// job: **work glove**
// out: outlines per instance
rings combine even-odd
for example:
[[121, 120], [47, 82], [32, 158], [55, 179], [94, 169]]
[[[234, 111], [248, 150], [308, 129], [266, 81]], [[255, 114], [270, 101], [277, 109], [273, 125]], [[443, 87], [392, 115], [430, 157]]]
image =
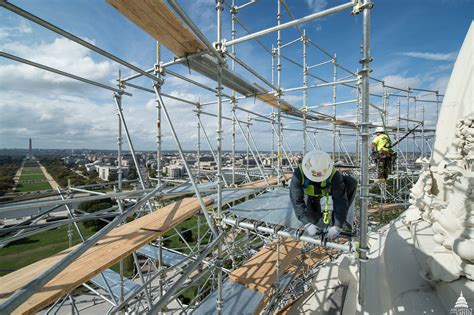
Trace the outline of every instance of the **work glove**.
[[315, 225], [311, 223], [307, 223], [304, 227], [308, 235], [312, 236], [316, 235], [318, 231], [318, 227]]
[[328, 231], [327, 235], [328, 239], [334, 239], [338, 237], [342, 230], [342, 228], [337, 226], [333, 226], [329, 228]]

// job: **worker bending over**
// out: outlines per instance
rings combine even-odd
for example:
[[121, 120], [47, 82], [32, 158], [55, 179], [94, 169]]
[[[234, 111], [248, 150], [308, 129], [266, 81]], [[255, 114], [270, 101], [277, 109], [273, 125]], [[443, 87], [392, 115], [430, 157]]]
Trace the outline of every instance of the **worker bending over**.
[[[346, 222], [347, 215], [354, 198], [357, 185], [357, 181], [350, 176], [342, 174], [335, 169], [331, 157], [326, 153], [322, 151], [313, 151], [306, 154], [298, 168], [294, 171], [290, 186], [290, 198], [297, 218], [303, 223], [308, 234], [313, 235], [317, 234], [320, 230], [316, 225], [323, 216], [323, 222], [327, 230], [327, 238], [332, 239], [337, 238]], [[328, 228], [330, 221], [330, 216], [328, 208], [328, 199], [330, 195], [333, 201], [332, 226]], [[321, 197], [327, 197], [324, 212], [321, 211]]]
[[377, 161], [378, 179], [383, 181], [387, 179], [390, 172], [391, 166], [392, 156], [391, 141], [389, 136], [385, 132], [384, 127], [377, 127], [375, 131], [376, 136], [372, 141], [371, 145], [372, 153], [376, 161]]

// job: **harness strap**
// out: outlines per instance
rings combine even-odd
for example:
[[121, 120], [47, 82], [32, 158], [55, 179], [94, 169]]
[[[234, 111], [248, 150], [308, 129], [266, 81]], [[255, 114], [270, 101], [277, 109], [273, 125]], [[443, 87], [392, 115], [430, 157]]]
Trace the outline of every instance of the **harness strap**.
[[[314, 195], [314, 197], [326, 197], [325, 203], [325, 207], [323, 213], [323, 222], [326, 226], [326, 230], [330, 221], [329, 202], [329, 198], [332, 179], [335, 173], [336, 173], [336, 168], [335, 170], [334, 166], [330, 176], [324, 181], [320, 183], [321, 195]], [[303, 188], [306, 189], [311, 183], [310, 179], [306, 178], [303, 171], [302, 164], [299, 164], [299, 167], [301, 175]]]

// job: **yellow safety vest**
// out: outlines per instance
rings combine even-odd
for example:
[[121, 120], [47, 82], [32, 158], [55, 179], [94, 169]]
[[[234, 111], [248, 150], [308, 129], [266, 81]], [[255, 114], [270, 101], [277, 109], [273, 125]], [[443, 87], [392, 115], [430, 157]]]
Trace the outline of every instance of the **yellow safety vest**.
[[313, 183], [309, 179], [305, 177], [303, 170], [302, 164], [299, 164], [300, 174], [301, 172], [302, 177], [301, 182], [303, 186], [304, 194], [308, 195], [309, 196], [318, 197], [329, 196], [331, 193], [330, 189], [331, 182], [333, 177], [336, 172], [336, 168], [333, 168], [332, 172], [328, 179], [320, 183], [321, 193], [322, 194], [317, 194], [314, 189], [314, 185], [310, 184]]
[[315, 197], [326, 197], [325, 206], [323, 213], [323, 223], [327, 226], [330, 220], [329, 205], [329, 195], [331, 195], [331, 182], [333, 177], [337, 170], [333, 167], [331, 174], [326, 180], [320, 183], [321, 194], [316, 194], [314, 190], [314, 185], [310, 184], [312, 183], [309, 179], [305, 177], [303, 170], [302, 164], [299, 164], [299, 167], [301, 175], [304, 194]]
[[375, 146], [377, 152], [383, 152], [381, 151], [387, 152], [391, 151], [390, 145], [391, 147], [391, 141], [388, 135], [384, 134], [382, 134], [377, 136], [376, 136], [372, 142]]

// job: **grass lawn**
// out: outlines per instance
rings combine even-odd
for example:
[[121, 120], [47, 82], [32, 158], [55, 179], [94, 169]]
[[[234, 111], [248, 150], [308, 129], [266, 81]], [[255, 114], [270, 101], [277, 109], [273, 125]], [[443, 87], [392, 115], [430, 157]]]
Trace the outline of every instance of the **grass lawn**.
[[[0, 249], [0, 276], [19, 269], [68, 248], [69, 244], [67, 233], [68, 233], [68, 228], [67, 225], [56, 229], [40, 233], [11, 243], [7, 246]], [[80, 222], [79, 225], [81, 230], [86, 237], [95, 233], [91, 230], [86, 228]], [[73, 245], [74, 245], [80, 242], [80, 238], [75, 228], [73, 231]]]
[[[165, 246], [172, 249], [180, 248], [179, 251], [183, 253], [189, 253], [190, 251], [183, 242], [181, 238], [177, 234], [174, 230], [172, 230], [164, 234], [164, 238], [171, 236], [168, 240], [165, 241]], [[197, 243], [196, 239], [198, 235], [197, 230], [197, 218], [198, 217], [194, 216], [187, 220], [176, 226], [176, 228], [178, 231], [190, 229], [190, 228], [195, 227], [192, 231], [193, 235], [193, 241], [187, 243], [193, 248]], [[207, 225], [205, 224], [200, 227], [200, 237], [205, 234], [208, 229]], [[203, 245], [207, 244], [211, 234], [207, 234], [205, 238], [201, 243]], [[205, 222], [205, 217], [200, 217], [201, 224]]]
[[51, 189], [51, 187], [43, 173], [38, 165], [38, 163], [30, 161], [27, 161], [21, 173], [18, 185], [17, 184], [16, 191], [19, 192], [27, 192], [43, 190], [47, 190]]
[[40, 168], [41, 167], [36, 166], [34, 167], [24, 167], [21, 174], [23, 175], [26, 174], [43, 174]]
[[20, 177], [20, 181], [46, 181], [46, 179], [43, 173], [32, 173], [30, 174], [22, 174]]
[[17, 192], [28, 192], [42, 190], [46, 190], [51, 189], [51, 188], [50, 184], [46, 181], [44, 182], [19, 182], [19, 183], [16, 189]]
[[26, 160], [28, 161], [25, 161], [24, 167], [36, 167], [38, 166], [38, 162], [36, 161]]

